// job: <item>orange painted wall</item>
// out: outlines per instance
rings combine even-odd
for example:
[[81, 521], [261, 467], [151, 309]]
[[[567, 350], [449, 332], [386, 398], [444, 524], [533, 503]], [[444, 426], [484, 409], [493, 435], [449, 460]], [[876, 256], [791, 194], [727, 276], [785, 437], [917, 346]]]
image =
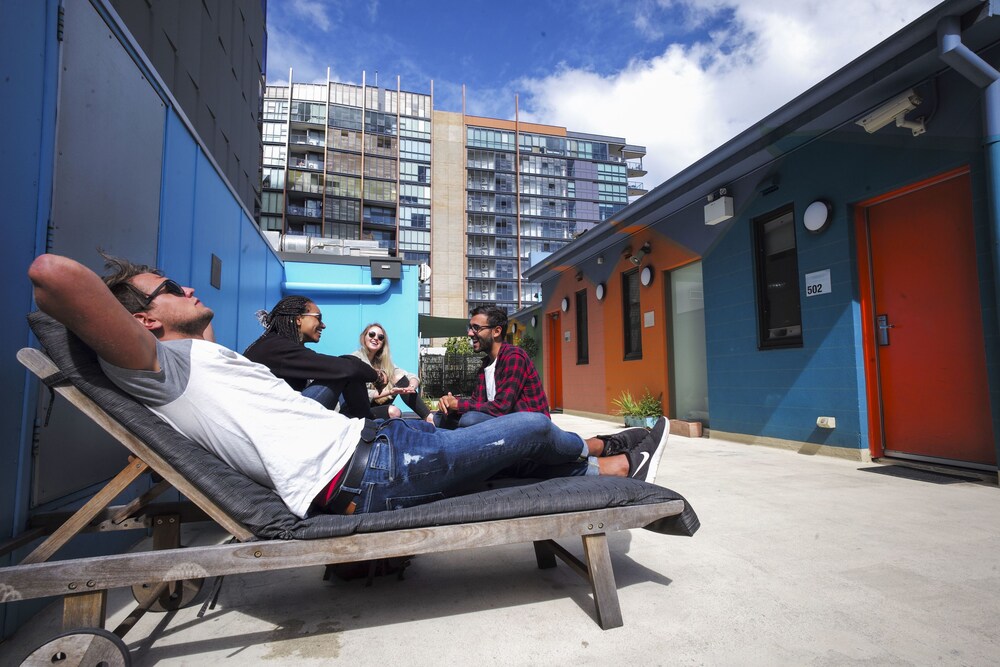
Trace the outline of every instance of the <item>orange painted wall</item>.
[[[554, 284], [545, 284], [546, 312], [558, 308], [563, 297], [570, 298], [570, 310], [563, 314], [562, 327], [573, 332], [570, 343], [562, 340], [563, 408], [605, 414], [613, 414], [612, 401], [626, 388], [637, 398], [648, 388], [653, 395], [662, 396], [663, 406], [669, 406], [668, 327], [665, 292], [668, 287], [662, 273], [697, 260], [698, 256], [667, 238], [652, 232], [645, 231], [632, 237], [614, 254], [604, 253], [607, 262], [615, 261], [606, 279], [606, 297], [599, 303], [594, 293], [596, 282], [585, 275], [582, 281], [576, 281], [577, 267], [562, 267], [560, 277]], [[654, 272], [653, 284], [640, 288], [641, 313], [653, 312], [654, 326], [642, 329], [642, 359], [624, 361], [622, 289], [622, 274], [636, 267], [621, 253], [627, 245], [636, 250], [647, 241], [651, 243], [651, 253], [642, 259], [641, 267], [650, 266]], [[574, 300], [575, 292], [585, 287], [588, 292], [588, 321], [590, 329], [589, 364], [577, 366]]]
[[[604, 391], [605, 383], [605, 370], [604, 320], [594, 293], [596, 284], [584, 278], [581, 282], [576, 280], [576, 271], [567, 271], [562, 274], [552, 290], [546, 311], [558, 310], [563, 297], [568, 298], [571, 307], [567, 312], [561, 313], [559, 342], [561, 346], [563, 407], [568, 409], [607, 414]], [[588, 326], [588, 364], [577, 364], [576, 293], [584, 288], [587, 292]], [[570, 341], [566, 342], [562, 334], [565, 330], [570, 332]], [[550, 378], [545, 377], [546, 390], [549, 391]], [[547, 349], [545, 358], [551, 358]], [[550, 320], [546, 319], [547, 327]]]

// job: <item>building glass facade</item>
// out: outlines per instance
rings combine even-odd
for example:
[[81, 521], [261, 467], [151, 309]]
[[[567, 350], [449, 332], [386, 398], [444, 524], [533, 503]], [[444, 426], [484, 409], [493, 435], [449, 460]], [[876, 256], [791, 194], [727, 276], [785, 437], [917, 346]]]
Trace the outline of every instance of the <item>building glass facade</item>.
[[[430, 284], [420, 285], [420, 313], [459, 318], [478, 305], [497, 304], [511, 312], [541, 300], [540, 285], [524, 281], [520, 276], [534, 258], [553, 252], [624, 207], [630, 195], [642, 194], [641, 184], [629, 183], [628, 178], [641, 173], [644, 148], [627, 145], [623, 139], [569, 132], [563, 128], [457, 115], [465, 136], [432, 139], [434, 113], [433, 99], [430, 94], [329, 81], [325, 83], [266, 86], [262, 112], [262, 202], [259, 226], [285, 234], [370, 241], [389, 254], [431, 265], [436, 275], [443, 270], [461, 276], [465, 289], [462, 313], [432, 308]], [[443, 253], [436, 266], [431, 241], [435, 187], [465, 193], [459, 213], [447, 212], [448, 242], [465, 246], [461, 261], [454, 252]], [[464, 150], [463, 179], [454, 183], [454, 170], [442, 169], [433, 177], [434, 142], [450, 141], [456, 150]]]

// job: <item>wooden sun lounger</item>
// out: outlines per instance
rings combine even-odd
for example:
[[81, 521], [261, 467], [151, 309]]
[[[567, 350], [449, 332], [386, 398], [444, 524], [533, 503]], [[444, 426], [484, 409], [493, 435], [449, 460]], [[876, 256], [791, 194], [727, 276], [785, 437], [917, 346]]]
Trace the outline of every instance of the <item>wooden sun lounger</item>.
[[[623, 625], [607, 540], [608, 532], [644, 527], [667, 534], [691, 535], [700, 524], [682, 497], [667, 489], [635, 480], [604, 478], [566, 478], [481, 492], [397, 511], [349, 516], [324, 515], [303, 520], [294, 517], [273, 493], [249, 480], [173, 430], [149, 411], [113, 387], [100, 372], [86, 346], [45, 315], [29, 316], [36, 334], [62, 369], [40, 350], [24, 348], [17, 358], [53, 389], [105, 429], [132, 453], [125, 468], [77, 512], [34, 516], [24, 534], [0, 547], [1, 556], [45, 537], [20, 563], [0, 569], [0, 602], [63, 595], [63, 634], [40, 646], [25, 664], [51, 664], [51, 658], [61, 652], [72, 665], [75, 658], [98, 656], [109, 664], [128, 664], [129, 653], [121, 639], [146, 611], [167, 611], [192, 603], [205, 578], [507, 544], [533, 542], [539, 568], [555, 567], [557, 556], [591, 583], [599, 625], [605, 629]], [[48, 562], [59, 549], [80, 532], [143, 529], [152, 531], [153, 551]], [[235, 538], [226, 544], [179, 549], [181, 522], [213, 520]], [[105, 631], [107, 590], [131, 586], [137, 607], [116, 629]], [[142, 495], [124, 506], [108, 506], [123, 489], [148, 471], [163, 478]], [[583, 562], [553, 540], [577, 536], [583, 540]], [[190, 500], [183, 502], [152, 502], [171, 486]]]

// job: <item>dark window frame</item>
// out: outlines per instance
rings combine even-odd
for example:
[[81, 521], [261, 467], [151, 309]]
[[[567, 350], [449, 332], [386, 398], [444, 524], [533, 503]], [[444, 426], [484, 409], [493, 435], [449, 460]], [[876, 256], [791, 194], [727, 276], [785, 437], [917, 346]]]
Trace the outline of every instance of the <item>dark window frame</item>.
[[[795, 236], [795, 224], [794, 207], [790, 204], [753, 219], [751, 225], [754, 254], [754, 267], [759, 350], [803, 347], [801, 300], [797, 259], [797, 240]], [[767, 244], [768, 232], [775, 234], [779, 223], [784, 233], [786, 244], [790, 233], [791, 247], [768, 254]]]
[[587, 289], [576, 291], [575, 298], [576, 335], [577, 347], [577, 365], [584, 365], [589, 364], [589, 344], [588, 321]]
[[[641, 300], [639, 293], [641, 287], [638, 268], [622, 273], [623, 340], [623, 360], [642, 360], [642, 323]], [[635, 346], [632, 345], [632, 331], [633, 317], [637, 333]], [[634, 303], [631, 299], [631, 288], [634, 283], [636, 298]]]

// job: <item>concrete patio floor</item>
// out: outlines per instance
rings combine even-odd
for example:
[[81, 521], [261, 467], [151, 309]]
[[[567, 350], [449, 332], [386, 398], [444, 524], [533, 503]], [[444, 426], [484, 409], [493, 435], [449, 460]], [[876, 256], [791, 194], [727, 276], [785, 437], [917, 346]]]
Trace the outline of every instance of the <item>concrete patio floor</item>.
[[[322, 567], [227, 577], [216, 608], [197, 620], [199, 604], [172, 614], [147, 614], [126, 638], [135, 665], [271, 664], [424, 665], [456, 664], [499, 665], [573, 664], [684, 665], [991, 665], [1000, 657], [1000, 490], [993, 485], [936, 474], [701, 438], [670, 437], [656, 482], [685, 494], [702, 519], [702, 529], [692, 538], [669, 537], [641, 530], [609, 536], [625, 626], [605, 632], [598, 628], [587, 583], [562, 564], [551, 570], [537, 570], [530, 544], [417, 556], [402, 581], [380, 576], [369, 589], [360, 581], [321, 581]], [[0, 665], [18, 664], [26, 654], [58, 632], [59, 606], [52, 604], [0, 648]], [[559, 425], [589, 435], [621, 429], [619, 425], [566, 415], [554, 416]], [[133, 598], [127, 590], [109, 595], [109, 628], [120, 622]], [[563, 544], [580, 556], [580, 544]]]

